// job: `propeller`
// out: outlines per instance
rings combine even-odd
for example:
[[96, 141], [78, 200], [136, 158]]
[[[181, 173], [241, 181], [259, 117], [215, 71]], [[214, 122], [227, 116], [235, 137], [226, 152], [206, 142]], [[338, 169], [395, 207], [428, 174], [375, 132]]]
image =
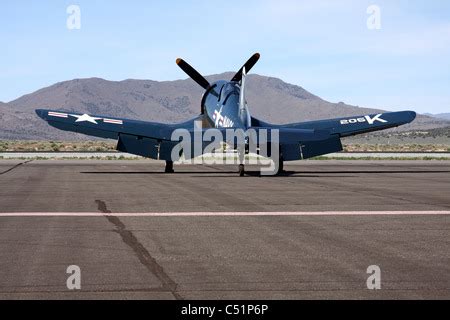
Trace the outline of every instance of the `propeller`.
[[260, 54], [258, 53], [254, 53], [241, 68], [234, 76], [231, 81], [235, 81], [237, 82], [241, 81], [242, 77], [242, 72], [245, 67], [245, 71], [247, 74], [250, 70], [256, 63], [259, 59], [260, 58]]
[[191, 66], [181, 58], [177, 58], [176, 61], [177, 65], [188, 75], [196, 82], [206, 90], [210, 85], [208, 81], [199, 73]]
[[[206, 90], [210, 87], [210, 83], [197, 71], [191, 66], [181, 58], [177, 58], [176, 61], [177, 65], [188, 75], [196, 82]], [[243, 74], [243, 69], [247, 74], [260, 58], [260, 53], [254, 53], [233, 77], [231, 81], [238, 82], [242, 80]]]

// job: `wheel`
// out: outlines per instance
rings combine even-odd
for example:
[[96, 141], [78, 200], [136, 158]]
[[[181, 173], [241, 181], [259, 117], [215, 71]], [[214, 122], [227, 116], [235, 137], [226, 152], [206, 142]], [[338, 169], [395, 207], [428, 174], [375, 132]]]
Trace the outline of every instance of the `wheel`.
[[166, 161], [165, 172], [166, 173], [174, 173], [173, 165], [173, 161]]
[[279, 170], [281, 174], [284, 170], [284, 162], [282, 157], [279, 161]]
[[277, 175], [279, 175], [283, 173], [284, 171], [284, 162], [282, 157], [280, 157], [278, 166], [278, 170], [276, 174]]
[[240, 164], [239, 167], [239, 176], [244, 176], [245, 171], [244, 169], [244, 165], [242, 164]]

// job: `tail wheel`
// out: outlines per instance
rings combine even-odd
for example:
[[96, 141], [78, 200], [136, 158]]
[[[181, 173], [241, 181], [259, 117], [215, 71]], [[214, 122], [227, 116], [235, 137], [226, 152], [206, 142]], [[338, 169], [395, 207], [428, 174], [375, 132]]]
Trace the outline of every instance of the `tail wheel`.
[[241, 164], [239, 166], [239, 176], [244, 176], [245, 171], [244, 166], [245, 165]]

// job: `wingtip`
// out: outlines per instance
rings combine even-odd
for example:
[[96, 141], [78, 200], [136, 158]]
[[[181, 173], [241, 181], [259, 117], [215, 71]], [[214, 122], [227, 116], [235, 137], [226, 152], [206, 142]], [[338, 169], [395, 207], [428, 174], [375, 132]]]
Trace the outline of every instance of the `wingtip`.
[[45, 110], [43, 109], [35, 109], [35, 112], [40, 118], [45, 119]]
[[410, 119], [410, 122], [414, 120], [415, 119], [417, 115], [415, 111], [414, 111], [409, 110], [405, 112], [408, 114], [408, 115]]

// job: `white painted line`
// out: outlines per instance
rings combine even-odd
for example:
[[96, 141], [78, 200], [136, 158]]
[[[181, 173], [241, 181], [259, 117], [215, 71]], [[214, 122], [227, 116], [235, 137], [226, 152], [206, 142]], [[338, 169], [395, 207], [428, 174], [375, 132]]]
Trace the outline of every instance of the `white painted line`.
[[450, 215], [450, 211], [330, 211], [308, 212], [300, 212], [295, 212], [158, 212], [136, 213], [112, 213], [90, 212], [12, 212], [0, 213], [0, 217], [34, 217], [57, 216], [80, 216], [85, 217], [92, 216], [96, 217], [101, 216], [146, 217], [174, 217], [197, 216], [338, 216], [361, 215]]

